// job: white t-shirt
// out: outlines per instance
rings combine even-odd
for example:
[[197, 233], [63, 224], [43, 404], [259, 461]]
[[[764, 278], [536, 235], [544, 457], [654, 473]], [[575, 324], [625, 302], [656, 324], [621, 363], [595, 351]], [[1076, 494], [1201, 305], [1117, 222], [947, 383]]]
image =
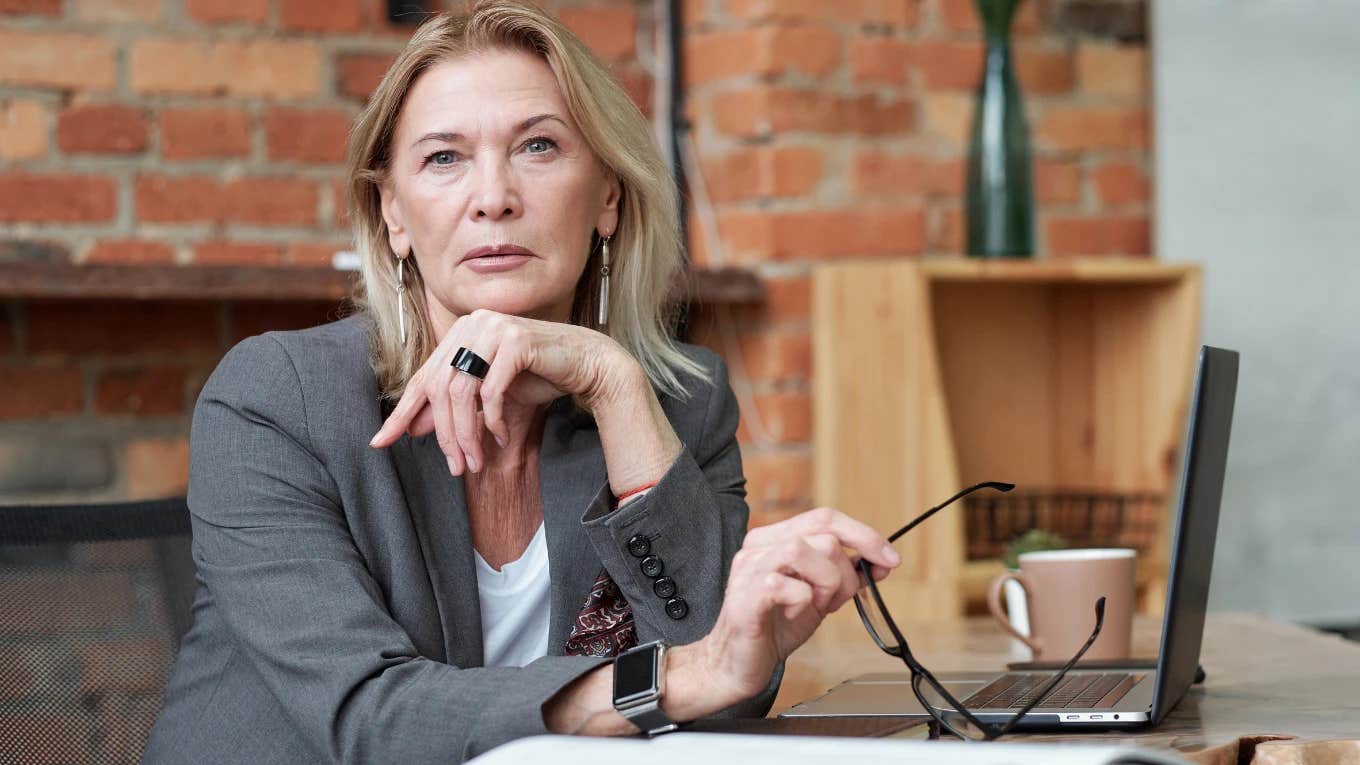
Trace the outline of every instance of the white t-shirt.
[[497, 572], [474, 550], [483, 635], [485, 666], [523, 666], [546, 655], [551, 606], [549, 565], [544, 528], [541, 523], [535, 535], [519, 559], [506, 564]]

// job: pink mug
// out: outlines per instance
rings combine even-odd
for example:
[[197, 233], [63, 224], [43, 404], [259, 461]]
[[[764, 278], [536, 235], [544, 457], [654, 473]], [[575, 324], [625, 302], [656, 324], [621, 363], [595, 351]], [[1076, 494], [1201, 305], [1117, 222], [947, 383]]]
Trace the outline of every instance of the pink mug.
[[[1095, 627], [1095, 602], [1103, 595], [1106, 599], [1104, 621], [1100, 635], [1084, 656], [1084, 660], [1128, 658], [1130, 651], [1132, 622], [1135, 594], [1135, 551], [1130, 549], [1081, 549], [1033, 552], [1019, 555], [1020, 570], [1003, 572], [992, 580], [987, 595], [988, 609], [1005, 630], [1029, 646], [1036, 661], [1065, 661], [1078, 651]], [[1025, 590], [1031, 635], [1023, 635], [1010, 623], [1002, 603], [1002, 588], [1007, 580], [1014, 580]]]

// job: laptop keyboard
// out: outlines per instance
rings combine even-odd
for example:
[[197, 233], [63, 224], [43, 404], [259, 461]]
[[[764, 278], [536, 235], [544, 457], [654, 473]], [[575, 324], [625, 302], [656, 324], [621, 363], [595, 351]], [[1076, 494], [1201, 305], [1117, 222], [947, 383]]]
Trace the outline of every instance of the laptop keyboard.
[[[1125, 694], [1132, 686], [1139, 676], [1121, 672], [1117, 673], [1067, 675], [1035, 708], [1103, 708], [1112, 706], [1124, 693], [1119, 694], [1101, 703], [1105, 697], [1122, 686]], [[1009, 673], [1000, 677], [964, 700], [964, 706], [971, 709], [988, 708], [1007, 708], [1018, 709], [1028, 705], [1053, 675], [1048, 673]]]

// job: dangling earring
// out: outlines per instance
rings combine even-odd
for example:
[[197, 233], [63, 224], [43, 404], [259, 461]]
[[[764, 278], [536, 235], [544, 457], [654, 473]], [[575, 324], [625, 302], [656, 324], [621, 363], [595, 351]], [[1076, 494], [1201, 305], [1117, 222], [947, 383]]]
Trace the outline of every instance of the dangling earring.
[[406, 288], [404, 277], [404, 264], [405, 258], [398, 258], [397, 273], [398, 284], [396, 288], [398, 304], [399, 334], [401, 343], [405, 345], [407, 341], [407, 335], [405, 319], [404, 299], [404, 295]]
[[600, 282], [598, 323], [601, 328], [607, 326], [609, 295], [610, 269], [609, 235], [602, 238], [602, 259], [600, 273]]

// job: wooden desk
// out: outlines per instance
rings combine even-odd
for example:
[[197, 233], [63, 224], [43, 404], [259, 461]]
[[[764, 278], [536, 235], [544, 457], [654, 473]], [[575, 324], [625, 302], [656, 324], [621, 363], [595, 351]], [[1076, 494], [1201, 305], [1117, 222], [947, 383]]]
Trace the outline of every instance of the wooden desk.
[[[1208, 678], [1205, 684], [1193, 687], [1165, 721], [1148, 731], [1074, 734], [1014, 734], [1012, 738], [1049, 741], [1099, 742], [1168, 747], [1187, 753], [1252, 735], [1275, 734], [1311, 739], [1360, 737], [1360, 643], [1246, 614], [1210, 614], [1200, 658]], [[877, 671], [907, 671], [900, 661], [882, 654], [865, 634], [852, 605], [833, 615], [811, 641], [790, 657], [782, 689], [772, 711], [773, 715], [854, 675]], [[917, 657], [932, 671], [1000, 666], [1011, 659], [1011, 642], [987, 616], [960, 621], [908, 624], [903, 629]], [[1135, 620], [1133, 645], [1137, 656], [1155, 656], [1160, 635], [1160, 620], [1141, 616]], [[924, 738], [924, 726], [903, 731], [902, 737]]]

